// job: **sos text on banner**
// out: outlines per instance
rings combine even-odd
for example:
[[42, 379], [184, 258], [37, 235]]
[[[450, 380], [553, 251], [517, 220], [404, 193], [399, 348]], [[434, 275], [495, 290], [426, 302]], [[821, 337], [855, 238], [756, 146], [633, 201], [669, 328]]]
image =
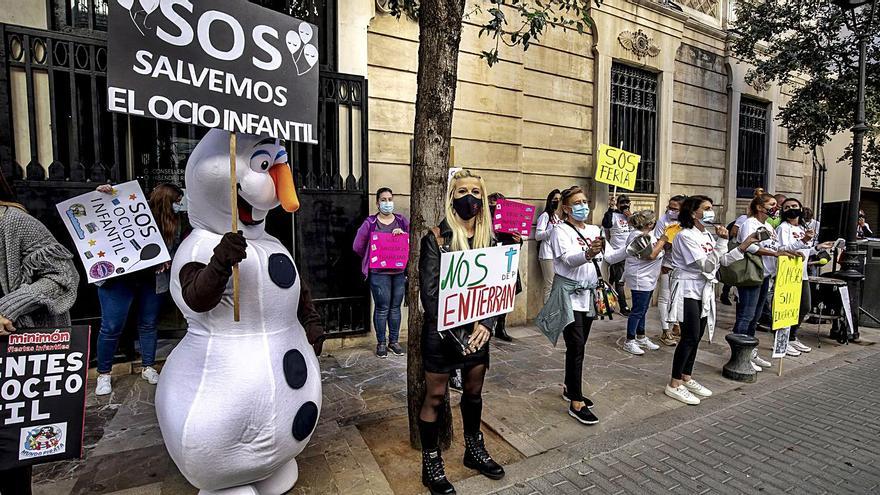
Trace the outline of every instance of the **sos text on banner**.
[[0, 337], [0, 460], [0, 470], [22, 466], [81, 457], [82, 453], [86, 385], [89, 355], [89, 326], [75, 326], [74, 327], [41, 329], [20, 329], [6, 337]]
[[193, 2], [189, 0], [155, 0], [151, 2], [114, 0], [109, 2], [108, 63], [107, 103], [109, 111], [170, 121], [306, 143], [317, 144], [317, 114], [319, 62], [318, 31], [316, 26], [243, 0], [217, 0]]
[[803, 273], [803, 259], [799, 257], [794, 258], [781, 255], [778, 259], [777, 272], [774, 284], [774, 293], [772, 305], [772, 329], [775, 330], [799, 324], [799, 315]]
[[640, 156], [636, 154], [628, 152], [622, 149], [613, 147], [606, 144], [601, 144], [598, 150], [596, 162], [596, 169], [595, 180], [604, 183], [619, 187], [631, 191], [635, 189], [635, 183], [640, 160]]
[[438, 327], [438, 331], [442, 331], [492, 316], [511, 312], [514, 306], [520, 251], [520, 247], [516, 245], [507, 245], [472, 250], [448, 252], [441, 255]]
[[108, 279], [147, 268], [170, 261], [170, 255], [152, 214], [146, 197], [136, 180], [114, 186], [112, 194], [93, 191], [59, 203], [56, 207], [74, 243], [90, 283]]

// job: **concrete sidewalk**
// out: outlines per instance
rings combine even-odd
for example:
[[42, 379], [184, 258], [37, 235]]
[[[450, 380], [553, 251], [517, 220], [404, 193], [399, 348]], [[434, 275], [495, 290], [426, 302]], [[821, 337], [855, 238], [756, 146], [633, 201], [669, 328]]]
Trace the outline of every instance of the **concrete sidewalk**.
[[[595, 402], [600, 425], [586, 427], [567, 416], [567, 404], [560, 398], [565, 347], [554, 348], [531, 327], [509, 329], [515, 340], [511, 343], [493, 341], [491, 366], [484, 390], [484, 428], [491, 453], [509, 467], [506, 480], [490, 482], [461, 467], [460, 420], [455, 422], [457, 441], [446, 455], [449, 477], [458, 483], [460, 493], [483, 493], [507, 487], [557, 468], [580, 460], [565, 453], [586, 445], [601, 445], [610, 438], [636, 440], [656, 433], [664, 421], [676, 426], [691, 415], [706, 414], [723, 401], [741, 401], [753, 394], [786, 384], [805, 373], [815, 373], [865, 352], [871, 352], [880, 332], [864, 328], [861, 344], [840, 345], [824, 337], [818, 349], [814, 325], [804, 325], [802, 340], [815, 348], [812, 353], [786, 360], [784, 376], [778, 379], [774, 370], [761, 374], [756, 384], [745, 385], [723, 379], [719, 372], [729, 353], [721, 330], [732, 327], [733, 314], [729, 307], [722, 307], [714, 344], [703, 343], [694, 374], [717, 395], [700, 407], [688, 407], [662, 395], [671, 364], [673, 348], [665, 347], [638, 357], [622, 351], [624, 319], [596, 322], [591, 333], [585, 366], [585, 390]], [[293, 493], [350, 494], [421, 493], [418, 452], [409, 449], [406, 416], [406, 357], [375, 358], [370, 343], [360, 347], [334, 350], [321, 358], [324, 401], [319, 423], [310, 446], [300, 456], [300, 480]], [[38, 467], [35, 477], [37, 493], [57, 495], [92, 493], [148, 494], [195, 494], [167, 456], [153, 412], [153, 388], [134, 374], [114, 377], [114, 394], [107, 398], [88, 397], [85, 459]], [[769, 355], [770, 334], [760, 334], [762, 354]], [[457, 414], [458, 396], [452, 395], [453, 410]], [[656, 320], [651, 321], [648, 334], [655, 334]]]

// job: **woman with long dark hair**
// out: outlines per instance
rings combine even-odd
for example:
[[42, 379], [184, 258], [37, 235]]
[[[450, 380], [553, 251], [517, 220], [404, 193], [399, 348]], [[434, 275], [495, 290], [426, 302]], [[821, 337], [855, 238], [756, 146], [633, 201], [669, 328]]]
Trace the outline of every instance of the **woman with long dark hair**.
[[800, 305], [798, 324], [791, 327], [789, 335], [789, 340], [786, 350], [788, 356], [796, 357], [803, 353], [808, 353], [813, 349], [802, 343], [797, 337], [800, 323], [811, 308], [811, 295], [809, 281], [807, 260], [821, 249], [830, 249], [832, 243], [826, 243], [816, 246], [815, 239], [817, 232], [808, 227], [804, 219], [805, 209], [800, 201], [795, 198], [787, 198], [782, 204], [782, 215], [783, 221], [775, 231], [784, 250], [795, 250], [801, 253], [804, 259]]
[[539, 243], [538, 257], [542, 273], [543, 285], [543, 299], [545, 303], [549, 296], [555, 274], [553, 266], [553, 255], [550, 243], [551, 236], [555, 227], [561, 223], [562, 212], [561, 205], [561, 195], [559, 189], [554, 189], [548, 194], [543, 213], [538, 217], [535, 234], [535, 238]]
[[670, 255], [672, 271], [670, 275], [671, 300], [667, 319], [680, 322], [681, 338], [674, 352], [671, 378], [665, 389], [666, 395], [687, 404], [698, 405], [702, 399], [712, 395], [712, 391], [698, 383], [692, 376], [699, 343], [707, 327], [715, 328], [715, 274], [720, 265], [727, 265], [743, 257], [745, 252], [756, 240], [754, 233], [745, 238], [737, 248], [728, 251], [727, 243], [728, 233], [725, 227], [716, 225], [717, 240], [709, 231], [715, 217], [712, 200], [705, 196], [690, 196], [682, 202], [679, 219], [682, 229], [675, 237]]
[[[73, 260], [73, 255], [55, 239], [43, 224], [30, 215], [18, 201], [13, 191], [0, 171], [0, 241], [3, 247], [3, 254], [0, 258], [0, 336], [5, 336], [24, 328], [41, 328], [66, 327], [70, 325], [69, 310], [75, 302], [79, 278]], [[0, 495], [31, 495], [31, 466], [0, 471]]]
[[[775, 197], [760, 190], [756, 190], [756, 195], [752, 200], [749, 207], [749, 215], [746, 221], [742, 223], [738, 231], [737, 242], [743, 242], [754, 233], [767, 237], [758, 243], [752, 244], [749, 248], [749, 252], [761, 256], [764, 268], [762, 285], [752, 287], [737, 287], [738, 297], [736, 308], [736, 320], [732, 332], [754, 337], [757, 325], [766, 302], [771, 281], [776, 272], [776, 258], [780, 256], [800, 256], [799, 253], [783, 249], [779, 242], [775, 229], [767, 220], [779, 217], [779, 206]], [[756, 371], [762, 371], [763, 368], [772, 366], [770, 362], [760, 357], [755, 348], [753, 352], [751, 364]]]
[[[105, 281], [98, 286], [98, 293], [102, 314], [101, 326], [97, 346], [97, 383], [95, 391], [96, 395], [107, 395], [112, 392], [111, 371], [114, 355], [132, 304], [135, 300], [139, 303], [138, 329], [142, 367], [141, 377], [152, 385], [158, 383], [159, 373], [154, 367], [157, 343], [156, 324], [159, 317], [163, 295], [169, 290], [170, 261], [162, 265]], [[167, 183], [156, 186], [150, 194], [149, 205], [163, 239], [172, 257], [183, 237], [181, 215], [185, 208], [184, 192], [176, 185]], [[113, 194], [113, 186], [101, 185], [96, 190], [106, 194]]]
[[439, 333], [437, 327], [441, 253], [489, 247], [495, 245], [489, 213], [486, 187], [481, 177], [464, 168], [456, 172], [450, 180], [445, 201], [445, 219], [422, 238], [419, 265], [420, 299], [425, 312], [422, 330], [422, 359], [425, 372], [426, 394], [420, 410], [418, 423], [422, 448], [422, 481], [432, 494], [455, 494], [454, 486], [447, 480], [439, 446], [439, 426], [450, 374], [456, 370], [462, 370], [463, 393], [460, 404], [465, 442], [464, 465], [492, 479], [501, 479], [505, 473], [503, 468], [491, 458], [486, 449], [480, 428], [482, 407], [482, 387], [489, 364], [489, 340], [496, 319], [492, 317]]

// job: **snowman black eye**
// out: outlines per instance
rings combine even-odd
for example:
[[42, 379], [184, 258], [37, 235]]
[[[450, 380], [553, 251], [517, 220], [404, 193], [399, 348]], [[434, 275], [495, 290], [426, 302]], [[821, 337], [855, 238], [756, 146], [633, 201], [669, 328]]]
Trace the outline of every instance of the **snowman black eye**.
[[267, 170], [269, 167], [269, 162], [264, 160], [265, 161], [262, 161], [261, 165], [260, 165], [263, 170]]

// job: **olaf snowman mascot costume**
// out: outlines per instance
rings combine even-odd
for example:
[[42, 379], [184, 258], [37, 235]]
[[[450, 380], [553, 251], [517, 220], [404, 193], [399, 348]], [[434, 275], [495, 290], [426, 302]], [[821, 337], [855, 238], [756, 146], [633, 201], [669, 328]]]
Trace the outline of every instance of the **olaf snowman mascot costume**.
[[[166, 447], [181, 473], [204, 495], [272, 495], [285, 493], [296, 483], [298, 472], [295, 457], [305, 448], [317, 422], [322, 397], [318, 361], [296, 313], [302, 284], [289, 253], [276, 238], [266, 233], [263, 222], [269, 210], [281, 205], [291, 213], [299, 206], [286, 153], [276, 140], [247, 135], [237, 135], [237, 173], [241, 235], [229, 233], [231, 221], [229, 174], [229, 132], [211, 129], [191, 154], [186, 171], [188, 211], [194, 230], [183, 242], [173, 260], [171, 294], [189, 323], [187, 334], [167, 359], [156, 394], [156, 411]], [[240, 321], [234, 323], [231, 274], [234, 263], [240, 264]]]

